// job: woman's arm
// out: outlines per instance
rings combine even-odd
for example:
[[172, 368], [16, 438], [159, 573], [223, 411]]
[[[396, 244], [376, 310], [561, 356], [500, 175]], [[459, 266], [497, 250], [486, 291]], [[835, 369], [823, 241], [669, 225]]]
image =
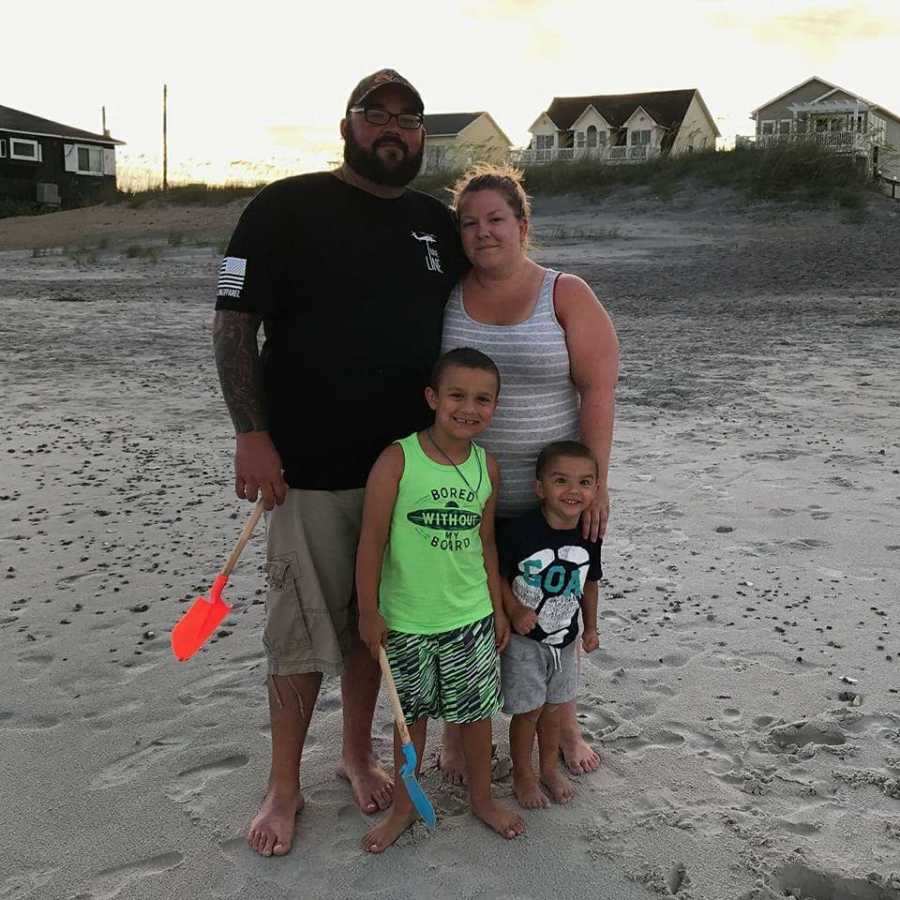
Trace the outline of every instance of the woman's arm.
[[492, 492], [483, 510], [480, 531], [487, 581], [495, 619], [495, 631], [497, 650], [502, 652], [509, 640], [509, 621], [504, 610], [503, 597], [495, 535], [494, 521], [496, 502], [500, 487], [500, 473], [499, 466], [492, 455], [486, 454], [488, 470], [492, 486]]
[[365, 491], [360, 538], [357, 551], [356, 568], [356, 583], [359, 611], [359, 632], [362, 639], [376, 660], [386, 630], [384, 619], [380, 614], [378, 601], [381, 570], [384, 552], [389, 537], [391, 521], [399, 484], [404, 468], [404, 455], [400, 446], [392, 444], [381, 453], [370, 472]]
[[598, 461], [598, 495], [590, 510], [590, 516], [583, 517], [584, 537], [594, 540], [605, 533], [609, 510], [607, 483], [612, 442], [615, 406], [615, 388], [618, 378], [619, 352], [618, 340], [611, 319], [589, 286], [577, 276], [563, 274], [558, 278], [555, 296], [556, 315], [565, 332], [573, 381], [580, 396], [580, 429], [583, 442], [591, 449]]

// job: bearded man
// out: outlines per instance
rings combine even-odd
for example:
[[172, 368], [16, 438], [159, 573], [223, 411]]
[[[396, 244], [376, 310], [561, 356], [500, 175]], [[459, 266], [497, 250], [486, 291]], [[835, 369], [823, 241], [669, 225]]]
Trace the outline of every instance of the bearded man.
[[[323, 674], [340, 675], [343, 706], [343, 746], [338, 772], [350, 782], [357, 805], [370, 814], [391, 804], [392, 782], [372, 754], [371, 727], [380, 680], [378, 666], [358, 637], [354, 571], [365, 481], [374, 459], [391, 442], [429, 424], [423, 389], [439, 352], [443, 304], [464, 266], [453, 216], [439, 201], [406, 187], [419, 171], [424, 150], [423, 101], [411, 83], [389, 68], [362, 79], [351, 94], [340, 127], [344, 143], [344, 162], [337, 171], [300, 175], [267, 185], [249, 204], [237, 225], [220, 268], [214, 325], [214, 349], [222, 389], [236, 432], [234, 471], [236, 496], [254, 503], [260, 494], [267, 509], [268, 586], [264, 639], [272, 739], [271, 767], [265, 799], [249, 829], [248, 842], [260, 855], [284, 855], [292, 846], [296, 816], [303, 806], [299, 772], [304, 744]], [[260, 354], [256, 337], [261, 324], [266, 338]]]

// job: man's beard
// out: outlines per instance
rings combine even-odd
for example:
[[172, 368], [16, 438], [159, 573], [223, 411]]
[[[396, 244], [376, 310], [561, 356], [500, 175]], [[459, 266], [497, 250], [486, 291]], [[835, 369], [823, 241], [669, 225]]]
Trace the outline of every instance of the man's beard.
[[[358, 174], [377, 184], [393, 187], [403, 187], [415, 178], [421, 167], [424, 151], [424, 141], [420, 147], [418, 153], [410, 155], [406, 151], [406, 147], [390, 139], [380, 138], [375, 141], [371, 151], [363, 150], [356, 141], [352, 129], [348, 127], [344, 145], [344, 161]], [[378, 148], [386, 143], [394, 144], [405, 156], [395, 165], [386, 165], [377, 153]]]

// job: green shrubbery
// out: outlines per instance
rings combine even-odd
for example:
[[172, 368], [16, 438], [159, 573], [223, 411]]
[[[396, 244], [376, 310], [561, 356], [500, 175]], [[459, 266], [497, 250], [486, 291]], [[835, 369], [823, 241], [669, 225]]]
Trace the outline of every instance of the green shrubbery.
[[[757, 150], [707, 151], [675, 157], [663, 157], [636, 164], [601, 164], [591, 161], [557, 162], [525, 168], [525, 188], [533, 195], [579, 194], [598, 198], [621, 186], [646, 186], [661, 200], [670, 200], [687, 180], [733, 189], [750, 200], [800, 200], [826, 205], [838, 205], [850, 209], [864, 209], [868, 182], [864, 171], [851, 158], [832, 153], [814, 144], [795, 144]], [[458, 170], [420, 176], [414, 183], [414, 187], [446, 200], [448, 196], [447, 189], [462, 173]]]
[[215, 206], [228, 204], [234, 201], [251, 197], [262, 188], [264, 184], [244, 185], [211, 185], [199, 182], [175, 185], [170, 187], [165, 191], [160, 187], [137, 191], [118, 191], [119, 202], [127, 203], [131, 208], [139, 208], [151, 202], [179, 205], [194, 205]]

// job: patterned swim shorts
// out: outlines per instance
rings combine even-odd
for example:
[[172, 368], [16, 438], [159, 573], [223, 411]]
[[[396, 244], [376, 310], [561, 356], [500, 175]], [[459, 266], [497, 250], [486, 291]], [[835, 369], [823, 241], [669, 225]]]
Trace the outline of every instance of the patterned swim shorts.
[[406, 720], [409, 725], [423, 718], [441, 719], [454, 724], [468, 724], [491, 718], [502, 706], [499, 655], [496, 651], [493, 614], [461, 628], [435, 634], [414, 634], [388, 630], [386, 642], [386, 650]]

